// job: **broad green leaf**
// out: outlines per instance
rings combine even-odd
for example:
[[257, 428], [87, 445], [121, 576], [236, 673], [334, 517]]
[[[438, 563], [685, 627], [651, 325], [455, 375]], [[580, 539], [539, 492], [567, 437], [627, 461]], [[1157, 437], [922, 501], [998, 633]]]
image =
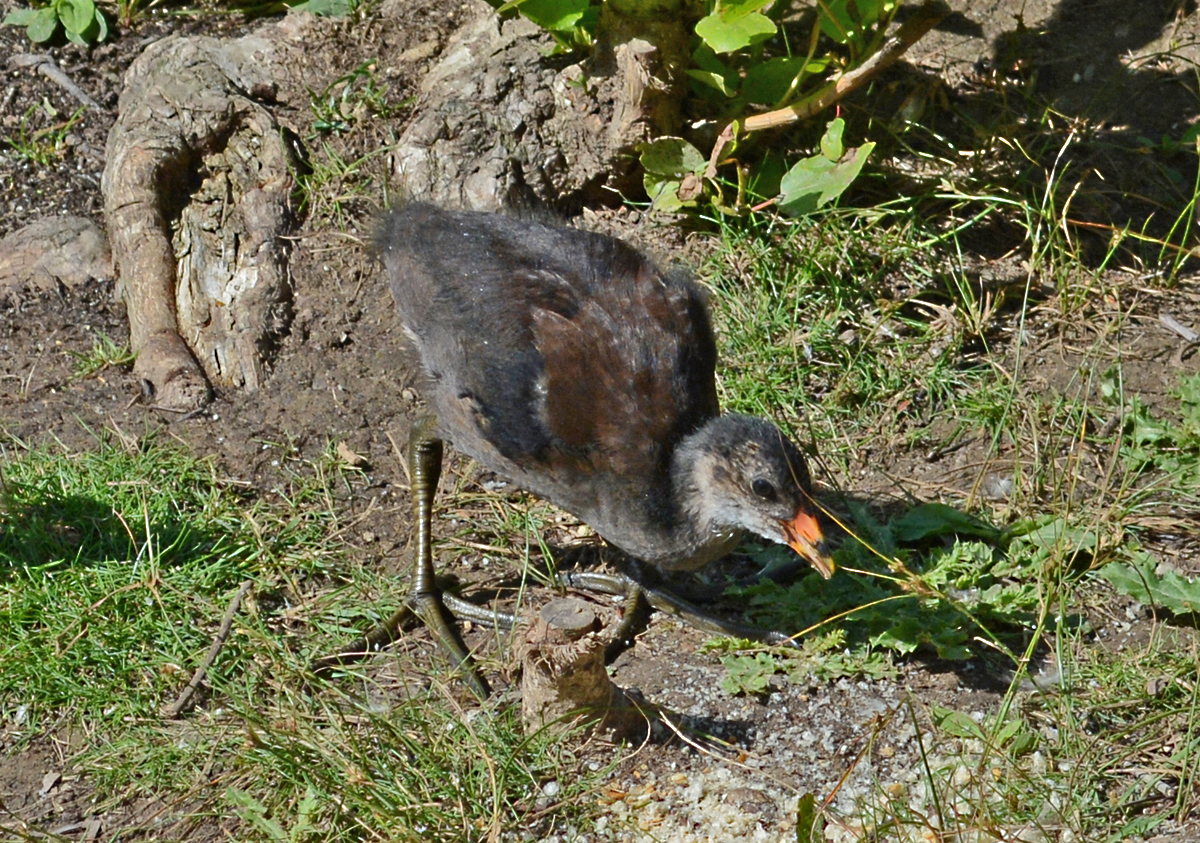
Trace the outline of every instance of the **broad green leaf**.
[[707, 164], [705, 157], [692, 145], [684, 139], [677, 137], [665, 136], [643, 145], [639, 148], [641, 153], [640, 162], [646, 172], [658, 175], [681, 176], [691, 173], [698, 174], [703, 172]]
[[31, 8], [15, 9], [5, 16], [2, 23], [6, 25], [22, 26], [23, 27], [28, 26], [33, 22], [39, 11]]
[[821, 206], [841, 195], [858, 175], [874, 147], [874, 143], [867, 143], [841, 154], [844, 122], [839, 118], [831, 122], [821, 142], [822, 154], [799, 161], [782, 179], [778, 205], [782, 212], [795, 216], [811, 213]]
[[951, 736], [965, 738], [984, 739], [984, 734], [980, 726], [965, 713], [940, 707], [935, 705], [931, 708], [934, 724]]
[[1094, 550], [1097, 544], [1097, 537], [1094, 532], [1069, 526], [1065, 520], [1057, 518], [1024, 536], [1027, 541], [1035, 547], [1048, 552], [1057, 550], [1070, 554]]
[[1039, 740], [1039, 736], [1035, 733], [1028, 731], [1024, 731], [1014, 737], [1009, 748], [1012, 756], [1021, 756], [1026, 755], [1034, 750], [1038, 746]]
[[537, 25], [552, 32], [569, 32], [582, 19], [590, 4], [590, 0], [526, 0], [518, 6], [521, 14]]
[[999, 531], [976, 518], [952, 507], [939, 503], [929, 503], [918, 506], [892, 521], [889, 525], [897, 541], [908, 543], [916, 542], [931, 537], [952, 534], [973, 536], [991, 540], [998, 536]]
[[766, 105], [774, 105], [782, 100], [791, 90], [793, 81], [802, 74], [810, 75], [822, 72], [828, 64], [827, 60], [816, 60], [806, 63], [804, 58], [794, 57], [777, 57], [753, 65], [748, 68], [742, 87], [742, 92], [749, 102]]
[[692, 55], [692, 60], [696, 67], [686, 71], [688, 76], [707, 86], [715, 88], [728, 97], [735, 96], [739, 82], [738, 75], [719, 59], [709, 46], [701, 42]]
[[878, 22], [883, 13], [891, 11], [895, 6], [895, 0], [826, 0], [818, 4], [818, 21], [823, 33], [838, 43], [845, 43], [850, 40], [861, 41], [864, 32]]
[[777, 671], [777, 661], [769, 654], [759, 652], [752, 658], [748, 656], [722, 656], [721, 663], [726, 669], [726, 674], [720, 682], [722, 689], [731, 694], [747, 693], [756, 694], [765, 691], [771, 678]]
[[890, 649], [901, 655], [907, 655], [915, 652], [922, 642], [919, 639], [921, 628], [910, 618], [904, 618], [870, 638], [872, 646]]
[[731, 90], [728, 86], [726, 78], [723, 75], [701, 70], [690, 69], [686, 71], [687, 76], [695, 80], [708, 87], [713, 88], [726, 96], [731, 98], [737, 94], [736, 90]]
[[727, 20], [733, 20], [761, 10], [774, 0], [722, 0], [717, 5], [715, 13]]
[[107, 22], [105, 16], [98, 7], [95, 12], [96, 32], [95, 38], [91, 39], [93, 43], [99, 43], [107, 40], [108, 31]]
[[716, 53], [731, 53], [764, 40], [775, 34], [776, 26], [769, 18], [757, 12], [727, 19], [718, 14], [708, 15], [696, 24], [695, 31]]
[[94, 24], [96, 9], [93, 0], [57, 0], [55, 7], [59, 18], [68, 34], [78, 34], [82, 33]]
[[681, 185], [681, 180], [677, 178], [659, 176], [648, 172], [644, 174], [644, 187], [651, 201], [651, 207], [655, 210], [667, 212], [673, 212], [683, 208], [685, 203], [679, 198], [679, 192]]
[[1156, 573], [1155, 559], [1146, 553], [1136, 553], [1129, 564], [1118, 562], [1111, 563], [1099, 569], [1097, 573], [1120, 591], [1140, 601], [1165, 608], [1177, 616], [1187, 616], [1200, 614], [1200, 582], [1185, 578], [1173, 572], [1168, 572], [1160, 576]]
[[796, 843], [821, 843], [825, 840], [824, 825], [820, 812], [817, 810], [815, 796], [810, 792], [801, 796], [798, 802], [797, 809]]
[[778, 196], [781, 180], [786, 171], [786, 162], [780, 154], [773, 150], [767, 150], [758, 165], [751, 171], [747, 186], [748, 194], [756, 200], [761, 201]]
[[305, 11], [318, 16], [337, 18], [342, 18], [350, 16], [356, 8], [356, 0], [304, 0], [306, 1], [290, 7], [298, 11]]
[[995, 742], [997, 746], [1006, 747], [1013, 757], [1024, 755], [1036, 748], [1038, 741], [1038, 735], [1030, 730], [1027, 724], [1022, 719], [1014, 719], [1005, 724], [995, 735]]
[[667, 136], [642, 145], [640, 160], [644, 170], [644, 185], [654, 209], [668, 212], [696, 204], [702, 185], [699, 175], [706, 168], [707, 163], [702, 154], [693, 146], [682, 138]]
[[1003, 746], [1020, 731], [1023, 725], [1021, 721], [1014, 719], [1005, 724], [995, 735], [994, 738], [997, 745]]
[[27, 35], [34, 43], [42, 43], [51, 39], [58, 28], [59, 20], [54, 7], [46, 7], [37, 10], [36, 14], [27, 27]]
[[901, 615], [899, 619], [882, 617], [880, 621], [889, 625], [871, 637], [873, 646], [890, 648], [901, 654], [912, 653], [922, 646], [933, 648], [939, 658], [950, 660], [963, 660], [971, 655], [968, 643], [970, 636], [961, 626], [962, 622], [951, 609], [943, 604], [932, 610], [925, 609], [917, 614]]
[[820, 142], [821, 153], [831, 161], [837, 161], [842, 157], [844, 152], [843, 137], [845, 124], [843, 119], [836, 118], [828, 124], [827, 129]]
[[1155, 418], [1141, 402], [1136, 400], [1132, 403], [1131, 412], [1127, 419], [1126, 425], [1129, 431], [1128, 435], [1131, 442], [1137, 446], [1165, 444], [1173, 444], [1173, 437], [1170, 424]]
[[234, 805], [234, 812], [275, 843], [287, 843], [289, 836], [280, 824], [275, 820], [267, 816], [269, 810], [249, 794], [231, 787], [226, 793], [226, 800]]

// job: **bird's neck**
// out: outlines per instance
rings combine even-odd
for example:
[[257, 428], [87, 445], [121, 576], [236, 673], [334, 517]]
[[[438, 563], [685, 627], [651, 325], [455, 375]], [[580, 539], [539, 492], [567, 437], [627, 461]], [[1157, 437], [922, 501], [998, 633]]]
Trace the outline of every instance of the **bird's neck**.
[[720, 523], [704, 490], [706, 474], [712, 470], [703, 446], [706, 436], [703, 428], [680, 441], [671, 457], [670, 488], [662, 494], [669, 512], [657, 520], [670, 526], [663, 542], [669, 549], [656, 564], [663, 569], [694, 570], [732, 551], [741, 539], [742, 530], [732, 525]]

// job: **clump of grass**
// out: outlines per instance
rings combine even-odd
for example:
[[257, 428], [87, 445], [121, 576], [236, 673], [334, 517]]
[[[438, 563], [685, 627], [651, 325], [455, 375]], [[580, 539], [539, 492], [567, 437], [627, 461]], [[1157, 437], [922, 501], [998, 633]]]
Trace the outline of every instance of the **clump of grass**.
[[[719, 375], [724, 401], [731, 409], [774, 418], [801, 438], [821, 441], [821, 456], [838, 461], [859, 450], [862, 440], [884, 435], [892, 445], [908, 444], [933, 414], [958, 413], [968, 399], [977, 402], [997, 389], [1000, 381], [986, 363], [965, 353], [966, 344], [979, 336], [958, 313], [967, 310], [962, 302], [947, 301], [931, 265], [922, 268], [913, 230], [882, 230], [834, 212], [818, 220], [804, 221], [776, 230], [725, 230], [722, 249], [703, 274], [713, 294], [713, 307], [722, 358]], [[902, 269], [923, 279], [910, 297], [891, 301], [881, 279]]]
[[[247, 819], [273, 817], [294, 840], [296, 825], [305, 824], [328, 839], [355, 839], [364, 832], [380, 839], [470, 840], [491, 838], [516, 827], [550, 834], [578, 811], [569, 807], [589, 786], [588, 778], [566, 773], [582, 766], [570, 743], [544, 732], [525, 737], [516, 708], [505, 702], [466, 712], [447, 688], [436, 685], [429, 690], [409, 691], [386, 686], [397, 679], [369, 678], [365, 673], [340, 686], [359, 689], [351, 694], [323, 684], [310, 702], [280, 689], [286, 717], [269, 720], [260, 715], [250, 721], [251, 744], [227, 779], [224, 802]], [[314, 794], [317, 807], [306, 816], [298, 803], [303, 795]], [[276, 783], [279, 793], [264, 792], [260, 782], [264, 777]], [[395, 701], [385, 708], [378, 702], [386, 696]]]
[[[103, 800], [143, 795], [170, 802], [200, 799], [219, 813], [234, 840], [478, 839], [520, 826], [552, 832], [577, 812], [573, 802], [590, 786], [569, 746], [547, 735], [523, 736], [516, 710], [505, 702], [467, 711], [452, 691], [400, 650], [391, 664], [349, 669], [335, 681], [314, 684], [309, 661], [336, 649], [391, 610], [374, 605], [371, 594], [403, 594], [402, 582], [353, 564], [339, 553], [341, 528], [331, 508], [331, 483], [360, 481], [324, 458], [308, 473], [281, 448], [290, 482], [280, 494], [260, 498], [207, 462], [160, 443], [100, 435], [93, 451], [80, 452], [5, 446], [0, 485], [0, 722], [24, 743], [63, 729], [79, 736], [75, 760]], [[245, 581], [252, 585], [191, 709], [179, 720], [164, 715], [203, 658], [231, 599]]]
[[73, 376], [78, 379], [89, 378], [111, 367], [118, 367], [131, 364], [136, 358], [127, 345], [119, 345], [105, 334], [99, 334], [93, 338], [92, 349], [88, 352], [67, 352], [76, 359], [73, 368]]
[[[203, 621], [219, 610], [241, 578], [258, 576], [267, 559], [280, 557], [284, 545], [257, 535], [244, 515], [238, 488], [222, 482], [210, 464], [155, 444], [122, 445], [101, 440], [96, 451], [68, 454], [37, 450], [5, 462], [0, 540], [0, 638], [7, 642], [6, 667], [0, 680], [0, 712], [34, 730], [47, 718], [140, 718], [151, 717], [212, 634]], [[250, 655], [234, 645], [223, 652], [221, 668], [235, 675], [248, 667]]]
[[21, 119], [16, 136], [9, 136], [6, 140], [9, 145], [18, 155], [32, 163], [44, 167], [61, 157], [66, 146], [67, 135], [82, 118], [85, 108], [81, 106], [68, 119], [40, 129], [31, 128], [32, 119], [40, 111], [51, 120], [59, 115], [48, 103], [29, 107]]
[[909, 719], [923, 764], [876, 781], [875, 790], [848, 801], [833, 812], [848, 840], [883, 839], [905, 841], [940, 839], [1094, 841], [1142, 841], [1166, 824], [1185, 821], [1195, 812], [1197, 761], [1200, 739], [1196, 715], [1200, 707], [1200, 678], [1193, 653], [1178, 651], [1169, 636], [1156, 636], [1143, 647], [1117, 655], [1089, 646], [1078, 634], [1061, 628], [1058, 673], [1027, 685], [1028, 689], [996, 712], [970, 714], [933, 705], [923, 710], [911, 703], [890, 715]]

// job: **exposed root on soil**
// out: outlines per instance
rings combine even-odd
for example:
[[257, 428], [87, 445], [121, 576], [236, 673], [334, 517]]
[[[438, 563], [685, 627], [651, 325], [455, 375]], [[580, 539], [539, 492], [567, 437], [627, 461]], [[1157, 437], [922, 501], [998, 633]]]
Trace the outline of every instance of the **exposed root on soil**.
[[129, 68], [120, 100], [120, 113], [109, 135], [102, 189], [120, 295], [127, 306], [136, 374], [143, 379], [152, 406], [185, 414], [203, 406], [211, 397], [210, 383], [255, 389], [263, 382], [269, 352], [290, 323], [291, 288], [284, 237], [292, 230], [293, 158], [283, 129], [267, 105], [274, 104], [285, 67], [282, 54], [305, 20], [293, 17], [237, 40], [171, 37], [151, 45]]

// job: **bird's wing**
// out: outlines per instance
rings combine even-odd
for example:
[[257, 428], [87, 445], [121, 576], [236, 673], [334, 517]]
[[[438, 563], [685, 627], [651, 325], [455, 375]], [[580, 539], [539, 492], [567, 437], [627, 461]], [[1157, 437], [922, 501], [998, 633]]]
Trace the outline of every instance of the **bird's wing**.
[[[425, 369], [436, 387], [430, 392], [446, 418], [462, 416], [449, 432], [460, 448], [483, 454], [471, 444], [479, 437], [529, 477], [554, 471], [617, 472], [632, 479], [660, 476], [663, 461], [680, 438], [717, 413], [714, 343], [701, 293], [687, 278], [661, 273], [635, 249], [613, 238], [494, 215], [451, 212], [418, 203], [389, 216], [377, 239], [391, 278], [391, 286], [406, 332], [414, 339]], [[472, 409], [467, 414], [456, 412], [462, 401]]]
[[547, 308], [532, 309], [532, 332], [543, 363], [538, 386], [539, 420], [565, 457], [585, 461], [593, 470], [629, 477], [663, 476], [666, 461], [678, 440], [718, 412], [714, 380], [715, 346], [704, 305], [698, 290], [690, 282], [662, 275], [638, 255], [636, 266], [623, 267], [623, 277], [594, 285], [590, 295], [571, 315]]

